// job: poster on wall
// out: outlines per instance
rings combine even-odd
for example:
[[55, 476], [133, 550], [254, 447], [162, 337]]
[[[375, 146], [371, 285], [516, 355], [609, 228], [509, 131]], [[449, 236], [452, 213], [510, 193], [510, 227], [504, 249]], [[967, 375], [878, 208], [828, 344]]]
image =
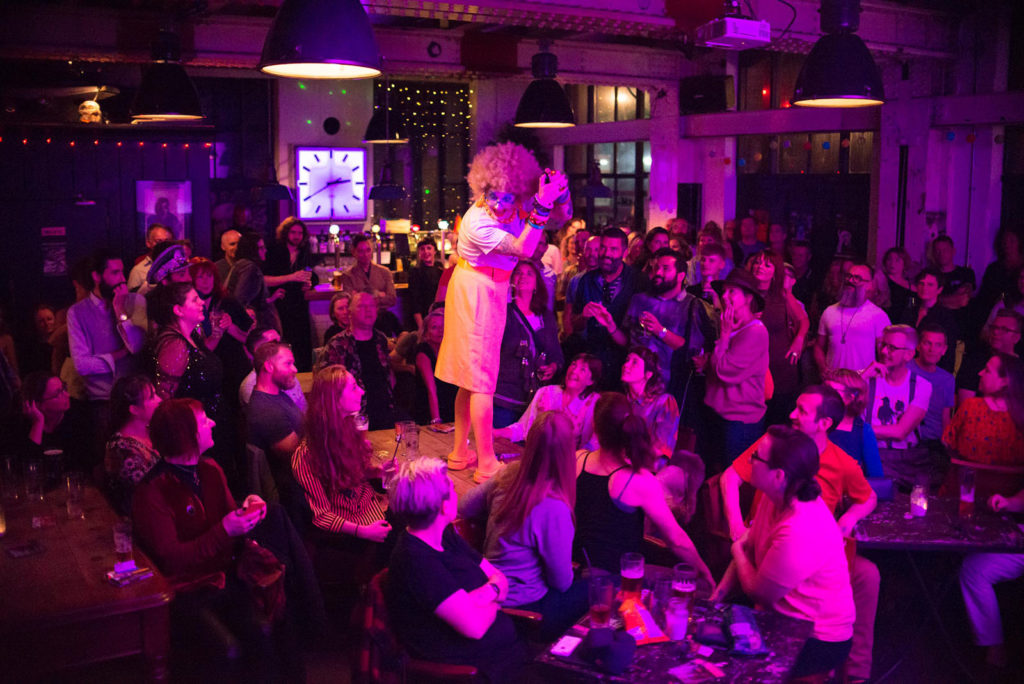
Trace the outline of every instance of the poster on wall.
[[175, 239], [191, 239], [191, 224], [192, 204], [191, 185], [190, 181], [136, 181], [136, 205], [137, 221], [143, 240], [148, 229], [154, 223], [160, 224], [171, 230]]

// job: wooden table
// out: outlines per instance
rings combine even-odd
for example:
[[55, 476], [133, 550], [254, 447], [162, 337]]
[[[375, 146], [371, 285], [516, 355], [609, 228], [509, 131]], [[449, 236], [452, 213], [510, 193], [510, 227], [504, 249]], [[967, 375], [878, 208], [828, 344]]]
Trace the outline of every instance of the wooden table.
[[[451, 428], [451, 423], [434, 426], [419, 426], [419, 451], [421, 455], [444, 459], [452, 451], [454, 444], [454, 437], [452, 432], [443, 433], [430, 428]], [[396, 442], [394, 429], [367, 432], [375, 454], [375, 462], [381, 462], [395, 453]], [[449, 471], [449, 475], [455, 484], [456, 493], [461, 497], [476, 486], [472, 478], [475, 466], [459, 471]], [[506, 460], [510, 460], [522, 454], [523, 447], [504, 438], [495, 438], [494, 443], [495, 453]], [[400, 459], [404, 453], [404, 446], [398, 452]], [[470, 441], [475, 445], [475, 439]]]
[[[761, 683], [766, 684], [787, 681], [791, 670], [813, 627], [813, 623], [766, 611], [754, 611], [757, 624], [770, 653], [760, 657], [731, 656], [725, 649], [715, 648], [712, 655], [699, 657], [714, 664], [724, 672], [724, 677], [716, 679], [709, 676], [705, 681], [720, 683]], [[660, 684], [676, 681], [668, 671], [698, 656], [690, 653], [686, 641], [641, 645], [637, 647], [632, 663], [622, 675], [612, 675], [602, 672], [574, 655], [567, 657], [553, 656], [546, 648], [534, 661], [534, 670], [543, 681], [563, 683], [592, 681], [654, 683]], [[690, 627], [691, 635], [702, 621], [719, 618], [721, 613], [716, 606], [698, 599], [695, 604]], [[567, 632], [581, 636], [585, 633], [585, 626], [576, 625]]]
[[[169, 605], [174, 592], [148, 559], [136, 547], [134, 554], [137, 565], [153, 568], [153, 577], [118, 588], [107, 581], [106, 572], [113, 569], [115, 560], [112, 527], [118, 518], [97, 489], [87, 486], [85, 496], [85, 519], [68, 520], [65, 508], [66, 498], [62, 490], [48, 494], [45, 501], [29, 504], [22, 499], [14, 504], [4, 501], [8, 533], [0, 541], [0, 645], [1, 677], [7, 681], [26, 681], [70, 667], [141, 654], [145, 661], [149, 680], [166, 681], [169, 644]], [[6, 551], [16, 545], [36, 541], [44, 548], [40, 554], [15, 559]], [[52, 516], [57, 525], [33, 529], [34, 516]]]
[[910, 551], [934, 551], [968, 553], [973, 552], [1024, 552], [1024, 535], [1010, 517], [993, 513], [976, 504], [975, 514], [969, 521], [958, 517], [958, 500], [929, 496], [927, 514], [922, 517], [906, 517], [910, 510], [909, 495], [897, 492], [891, 501], [879, 502], [876, 510], [859, 522], [853, 533], [859, 548]]

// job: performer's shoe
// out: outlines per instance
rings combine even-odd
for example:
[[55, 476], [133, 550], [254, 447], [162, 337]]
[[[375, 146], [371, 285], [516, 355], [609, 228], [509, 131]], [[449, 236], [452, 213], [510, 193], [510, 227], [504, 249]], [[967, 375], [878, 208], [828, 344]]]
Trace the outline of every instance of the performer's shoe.
[[464, 470], [473, 465], [478, 461], [475, 452], [468, 451], [469, 456], [465, 459], [460, 459], [456, 457], [454, 452], [447, 455], [447, 466], [449, 471], [459, 471]]
[[478, 468], [474, 471], [473, 480], [476, 484], [482, 484], [493, 477], [503, 469], [504, 465], [503, 463], [498, 462], [492, 470], [488, 471], [483, 471], [482, 469]]

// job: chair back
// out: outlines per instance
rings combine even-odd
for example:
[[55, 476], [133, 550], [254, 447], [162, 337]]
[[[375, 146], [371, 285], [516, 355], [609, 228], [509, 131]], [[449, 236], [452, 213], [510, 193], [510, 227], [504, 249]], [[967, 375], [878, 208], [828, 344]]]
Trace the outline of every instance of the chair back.
[[486, 524], [476, 519], [464, 518], [458, 518], [453, 522], [457, 533], [475, 550], [483, 554], [486, 538]]
[[248, 492], [260, 495], [266, 502], [280, 502], [280, 495], [264, 451], [255, 445], [246, 443], [246, 483]]

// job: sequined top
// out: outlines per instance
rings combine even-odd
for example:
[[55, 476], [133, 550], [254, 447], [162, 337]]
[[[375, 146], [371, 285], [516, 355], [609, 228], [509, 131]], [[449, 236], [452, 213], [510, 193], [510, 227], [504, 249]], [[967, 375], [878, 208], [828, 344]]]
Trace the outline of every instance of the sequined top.
[[153, 375], [157, 392], [163, 398], [192, 398], [201, 402], [208, 416], [217, 421], [222, 405], [223, 367], [219, 358], [206, 347], [201, 335], [193, 331], [190, 343], [178, 329], [166, 326], [159, 333], [152, 344]]
[[160, 459], [159, 454], [150, 446], [136, 438], [118, 432], [111, 436], [106, 445], [104, 466], [108, 477], [107, 482], [112, 500], [119, 512], [126, 514], [130, 511], [131, 496], [135, 487]]

